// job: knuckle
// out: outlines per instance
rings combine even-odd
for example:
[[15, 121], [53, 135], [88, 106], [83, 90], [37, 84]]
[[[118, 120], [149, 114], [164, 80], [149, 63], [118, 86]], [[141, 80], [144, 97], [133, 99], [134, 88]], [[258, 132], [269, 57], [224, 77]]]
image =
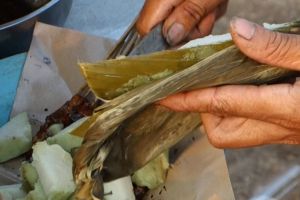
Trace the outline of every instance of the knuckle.
[[280, 119], [277, 120], [277, 123], [285, 127], [295, 129], [300, 129], [300, 116], [298, 107], [299, 107], [300, 96], [298, 91], [299, 91], [300, 88], [298, 86], [294, 85], [287, 85], [287, 92], [284, 98], [283, 96], [281, 102], [282, 100], [281, 108], [284, 112]]
[[213, 114], [223, 114], [223, 115], [227, 113], [231, 110], [230, 107], [231, 107], [228, 101], [228, 97], [227, 97], [219, 91], [221, 90], [217, 88], [216, 88], [213, 94], [211, 100], [211, 102], [208, 106], [207, 110]]
[[296, 130], [300, 129], [300, 127], [299, 123], [300, 119], [289, 114], [288, 115], [284, 115], [283, 118], [280, 119], [276, 119], [274, 120], [276, 124], [278, 124], [286, 128], [291, 129], [296, 129]]
[[209, 141], [214, 147], [218, 148], [222, 148], [226, 147], [226, 146], [223, 140], [222, 141], [222, 136], [221, 138], [216, 130], [214, 130], [212, 131], [207, 133], [207, 136]]
[[196, 3], [192, 1], [188, 1], [188, 2], [182, 5], [182, 8], [185, 13], [190, 17], [196, 21], [198, 21], [204, 16], [208, 13], [207, 6], [205, 4], [201, 3]]
[[183, 109], [187, 111], [194, 112], [199, 110], [197, 100], [194, 96], [191, 96], [187, 94], [186, 93], [183, 97], [182, 105], [181, 105]]
[[265, 50], [265, 55], [266, 59], [273, 60], [274, 62], [282, 60], [282, 59], [287, 57], [292, 46], [292, 43], [290, 38], [288, 35], [274, 32], [271, 32], [270, 36], [264, 48]]

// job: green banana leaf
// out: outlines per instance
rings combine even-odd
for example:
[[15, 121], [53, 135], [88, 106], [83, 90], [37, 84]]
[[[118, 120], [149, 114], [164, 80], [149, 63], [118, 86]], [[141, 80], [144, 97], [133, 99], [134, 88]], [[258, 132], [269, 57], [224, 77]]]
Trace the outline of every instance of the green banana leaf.
[[[231, 84], [262, 84], [271, 83], [287, 77], [296, 76], [296, 72], [270, 66], [258, 63], [246, 57], [230, 42], [196, 47], [191, 49], [166, 51], [143, 56], [104, 61], [96, 64], [81, 64], [81, 68], [89, 86], [98, 97], [107, 100], [105, 104], [96, 109], [94, 115], [82, 126], [89, 127], [86, 132], [83, 128], [79, 133], [75, 131], [75, 135], [84, 135], [84, 143], [76, 153], [74, 158], [75, 166], [74, 172], [78, 188], [78, 193], [82, 194], [81, 188], [88, 192], [88, 188], [99, 193], [99, 180], [110, 181], [131, 174], [142, 167], [175, 144], [199, 125], [200, 121], [198, 117], [193, 114], [183, 113], [176, 113], [152, 103], [174, 93], [196, 89]], [[134, 87], [128, 87], [124, 94], [116, 92], [119, 88], [124, 88], [129, 81], [133, 80], [138, 76], [144, 76], [151, 77], [165, 71], [166, 69], [173, 72], [156, 79], [151, 79], [142, 84], [138, 84]], [[299, 33], [300, 22], [290, 24], [279, 30], [290, 33]]]

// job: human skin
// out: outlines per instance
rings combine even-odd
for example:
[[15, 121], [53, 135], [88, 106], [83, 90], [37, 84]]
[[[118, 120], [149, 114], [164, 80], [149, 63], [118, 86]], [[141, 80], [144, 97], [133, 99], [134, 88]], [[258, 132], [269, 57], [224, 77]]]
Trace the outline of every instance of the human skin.
[[[297, 80], [293, 83], [289, 83], [257, 86], [249, 85], [240, 86], [238, 85], [231, 85], [197, 90], [173, 95], [161, 101], [160, 104], [177, 111], [186, 112], [196, 112], [201, 113], [202, 121], [210, 142], [215, 146], [221, 148], [235, 148], [255, 146], [266, 144], [300, 144], [300, 113], [298, 109], [300, 106], [300, 81]], [[300, 70], [300, 36], [269, 31], [258, 25], [243, 19], [236, 18], [232, 20], [230, 29], [233, 40], [237, 46], [243, 53], [256, 61], [274, 66], [295, 70]]]
[[[213, 145], [219, 148], [235, 148], [255, 146], [267, 144], [300, 144], [300, 112], [297, 111], [300, 106], [300, 80], [297, 80], [293, 83], [288, 83], [272, 85], [252, 86], [254, 85], [231, 85], [197, 90], [173, 95], [159, 102], [162, 105], [180, 112], [195, 112], [200, 113], [205, 130], [210, 141]], [[147, 0], [144, 7], [138, 22], [137, 28], [141, 33], [146, 34], [153, 27], [161, 21], [165, 20], [163, 33], [169, 42], [174, 46], [180, 42], [209, 34], [217, 17], [223, 14], [226, 9], [227, 1], [219, 0]], [[235, 18], [231, 21], [230, 30], [233, 40], [238, 48], [246, 55], [259, 62], [279, 67], [295, 70], [300, 70], [300, 36], [278, 33], [269, 31], [258, 25], [243, 19]], [[182, 24], [182, 33], [170, 31], [173, 24]]]
[[142, 35], [147, 34], [154, 26], [163, 21], [164, 21], [163, 30], [163, 34], [167, 40], [171, 45], [177, 45], [182, 42], [201, 37], [205, 36], [211, 33], [213, 27], [216, 20], [225, 13], [227, 8], [228, 0], [146, 0], [142, 11], [137, 21], [137, 28]]

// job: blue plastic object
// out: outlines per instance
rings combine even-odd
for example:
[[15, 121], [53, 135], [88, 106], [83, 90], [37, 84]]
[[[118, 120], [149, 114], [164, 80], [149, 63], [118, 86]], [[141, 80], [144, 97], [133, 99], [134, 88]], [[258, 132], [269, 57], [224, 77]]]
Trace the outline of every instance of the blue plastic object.
[[14, 101], [19, 81], [23, 68], [26, 58], [27, 53], [22, 53], [14, 56], [13, 56], [0, 60], [0, 126], [1, 126], [6, 123], [9, 119], [10, 114]]

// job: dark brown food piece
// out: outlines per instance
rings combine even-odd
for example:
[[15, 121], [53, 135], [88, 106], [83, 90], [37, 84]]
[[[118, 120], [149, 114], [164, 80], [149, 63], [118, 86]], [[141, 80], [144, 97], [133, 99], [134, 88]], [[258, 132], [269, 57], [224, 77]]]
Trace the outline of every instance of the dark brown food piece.
[[56, 111], [47, 117], [44, 124], [40, 127], [40, 129], [34, 138], [33, 140], [34, 144], [35, 142], [44, 140], [51, 135], [48, 134], [48, 128], [52, 125], [57, 123], [61, 123], [65, 127], [85, 116], [91, 116], [93, 112], [94, 106], [89, 103], [86, 99], [79, 95], [74, 95], [71, 100], [67, 102], [60, 108]]
[[143, 198], [144, 198], [146, 194], [149, 190], [147, 187], [141, 187], [134, 184], [133, 186], [134, 188], [134, 195], [135, 193], [136, 200], [143, 200]]

